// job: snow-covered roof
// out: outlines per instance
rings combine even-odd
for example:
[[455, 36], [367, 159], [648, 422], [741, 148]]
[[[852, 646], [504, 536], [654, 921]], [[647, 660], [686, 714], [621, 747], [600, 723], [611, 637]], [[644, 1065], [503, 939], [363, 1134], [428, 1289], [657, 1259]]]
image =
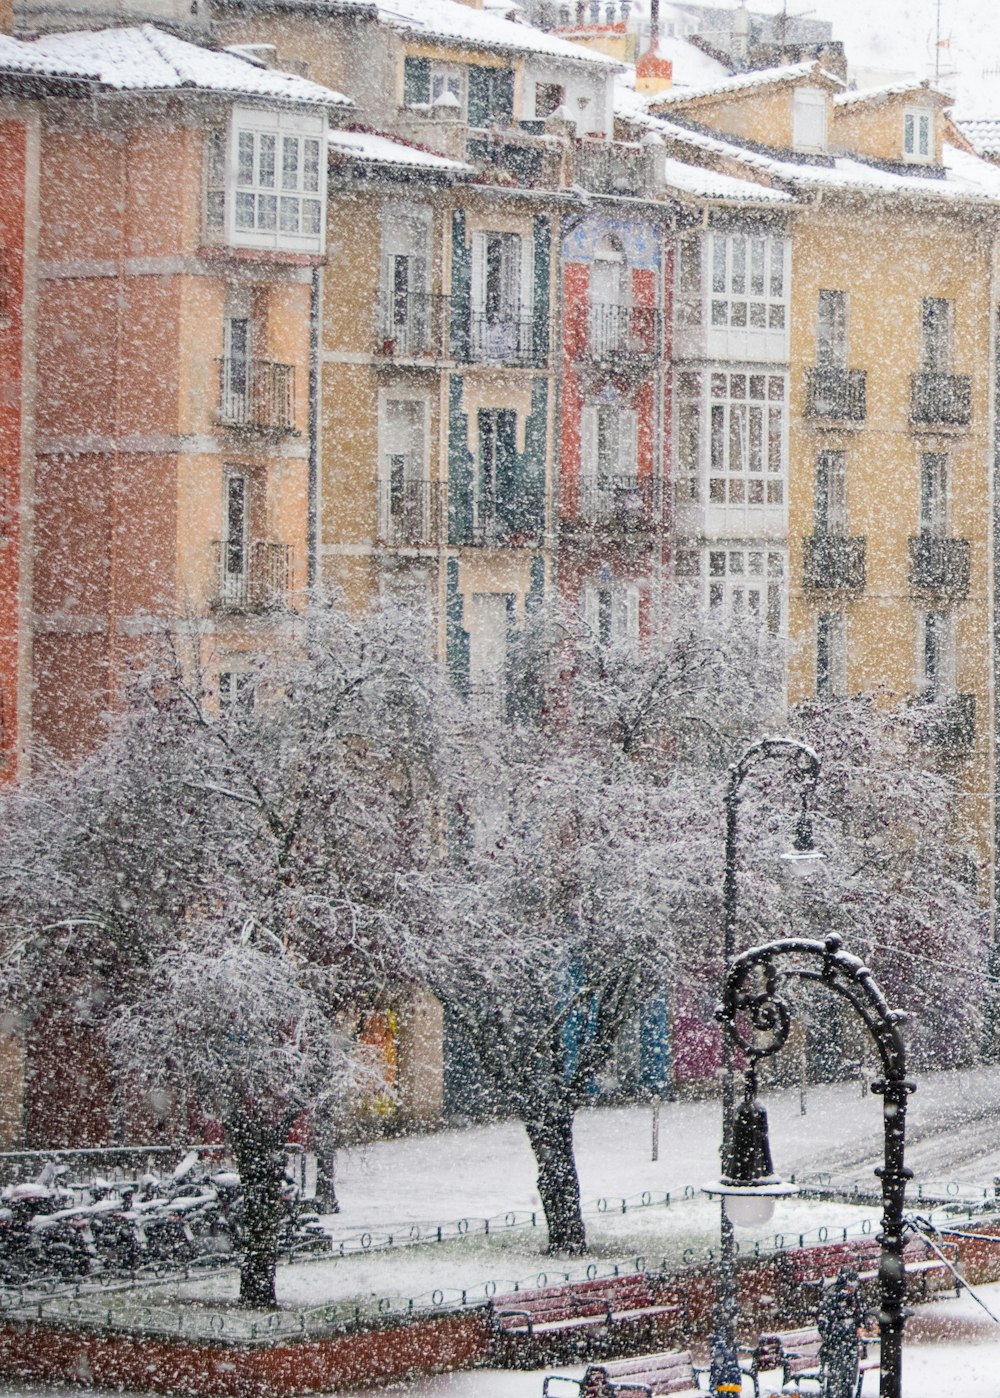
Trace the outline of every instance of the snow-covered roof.
[[93, 74], [81, 68], [61, 62], [38, 49], [38, 45], [0, 34], [0, 73], [10, 73], [63, 79], [92, 80]]
[[716, 156], [746, 168], [749, 176], [762, 174], [779, 181], [784, 187], [804, 193], [814, 189], [836, 189], [873, 194], [915, 195], [931, 199], [969, 201], [994, 201], [1000, 199], [1000, 169], [974, 155], [946, 144], [944, 150], [945, 175], [940, 178], [888, 169], [845, 156], [835, 158], [828, 163], [802, 163], [758, 152], [702, 131], [696, 131], [664, 118], [648, 118], [648, 124], [665, 135], [677, 151], [685, 147]]
[[702, 98], [720, 96], [766, 86], [774, 86], [809, 78], [829, 81], [843, 88], [842, 80], [823, 69], [814, 61], [743, 73], [700, 88], [673, 89], [655, 96], [651, 101], [652, 105], [676, 105]]
[[794, 197], [786, 191], [692, 165], [669, 157], [665, 162], [665, 184], [668, 189], [708, 199], [718, 199], [751, 202], [784, 203], [794, 202]]
[[473, 166], [435, 154], [430, 151], [375, 132], [352, 130], [336, 130], [329, 133], [330, 148], [336, 155], [363, 162], [455, 176], [475, 174]]
[[622, 67], [616, 60], [525, 24], [508, 20], [488, 11], [475, 9], [456, 0], [376, 0], [380, 22], [398, 30], [423, 37], [456, 42], [475, 48], [520, 53], [537, 53], [578, 63], [602, 66], [614, 70]]
[[210, 50], [167, 33], [148, 23], [140, 26], [47, 35], [29, 43], [33, 51], [84, 72], [98, 80], [105, 88], [120, 91], [205, 91], [240, 98], [258, 98], [278, 102], [330, 107], [348, 107], [354, 104], [343, 95], [299, 76], [261, 67], [230, 52]]
[[956, 124], [961, 133], [970, 141], [976, 151], [982, 154], [995, 154], [1000, 152], [1000, 118], [987, 117], [956, 119]]
[[949, 94], [940, 89], [932, 87], [927, 81], [920, 82], [915, 80], [888, 84], [877, 87], [837, 94], [834, 98], [834, 105], [838, 107], [878, 103], [892, 97], [910, 95], [932, 96], [940, 100], [941, 105], [953, 104], [954, 99]]

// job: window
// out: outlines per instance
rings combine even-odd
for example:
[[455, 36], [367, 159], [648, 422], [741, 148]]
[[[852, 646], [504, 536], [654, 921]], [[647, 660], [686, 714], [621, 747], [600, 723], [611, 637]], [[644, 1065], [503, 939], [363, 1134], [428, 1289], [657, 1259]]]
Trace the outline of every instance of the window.
[[782, 627], [785, 566], [784, 556], [780, 551], [724, 547], [709, 547], [705, 555], [707, 570], [705, 585], [709, 612], [739, 622], [749, 620], [768, 629], [771, 634], [778, 634]]
[[926, 373], [950, 373], [951, 368], [954, 324], [954, 301], [943, 298], [921, 298], [921, 370]]
[[677, 267], [677, 283], [675, 305], [675, 319], [679, 326], [700, 326], [702, 322], [702, 240], [700, 234], [681, 238], [678, 246]]
[[208, 132], [206, 137], [205, 156], [205, 190], [206, 230], [211, 231], [223, 232], [225, 224], [225, 165], [226, 133], [219, 128]]
[[846, 453], [842, 451], [823, 451], [817, 456], [814, 507], [814, 524], [816, 533], [822, 535], [843, 535], [847, 533]]
[[847, 367], [847, 293], [843, 291], [820, 290], [818, 297], [816, 366], [843, 369]]
[[248, 316], [227, 316], [224, 325], [223, 349], [222, 400], [220, 407], [220, 417], [226, 423], [248, 423], [251, 417], [251, 323]]
[[552, 83], [536, 83], [535, 90], [535, 118], [541, 120], [550, 116], [565, 104], [565, 90], [563, 86]]
[[638, 420], [636, 411], [629, 406], [614, 403], [585, 405], [582, 417], [582, 478], [581, 503], [587, 515], [605, 518], [618, 510], [641, 504], [638, 493], [637, 466], [637, 442]]
[[252, 673], [231, 670], [219, 672], [219, 706], [221, 714], [233, 716], [247, 713], [255, 707], [255, 690]]
[[470, 126], [479, 127], [497, 126], [509, 127], [513, 119], [513, 103], [514, 91], [513, 72], [510, 68], [474, 65], [468, 69], [468, 121]]
[[947, 455], [925, 452], [920, 459], [920, 496], [919, 533], [938, 537], [946, 537], [948, 528]]
[[710, 322], [712, 327], [760, 330], [783, 330], [786, 325], [786, 277], [785, 272], [786, 240], [782, 237], [737, 233], [733, 234], [713, 233], [711, 237], [711, 299]]
[[817, 618], [816, 645], [816, 695], [827, 699], [844, 697], [847, 691], [846, 674], [846, 639], [845, 618], [843, 613], [821, 613]]
[[423, 399], [385, 399], [381, 405], [380, 424], [380, 506], [379, 536], [398, 543], [419, 543], [427, 540], [430, 521], [430, 486], [426, 478], [426, 427], [427, 405]]
[[429, 290], [431, 221], [430, 210], [387, 205], [382, 218], [382, 338], [391, 344], [392, 353], [413, 354], [429, 349], [432, 330], [431, 301]]
[[467, 618], [470, 646], [469, 658], [470, 696], [472, 702], [484, 712], [484, 717], [502, 718], [506, 711], [507, 677], [507, 661], [509, 638], [515, 626], [516, 595], [508, 593], [473, 593], [470, 599]]
[[954, 692], [954, 617], [952, 613], [943, 611], [927, 611], [920, 619], [918, 642], [919, 650], [918, 659], [924, 697], [929, 700], [941, 698]]
[[915, 162], [930, 163], [934, 160], [934, 140], [933, 113], [915, 110], [906, 111], [903, 118], [903, 141], [904, 159]]
[[584, 594], [584, 617], [587, 627], [602, 646], [626, 646], [633, 654], [638, 648], [640, 631], [639, 614], [639, 589], [632, 585], [593, 584], [586, 587]]
[[474, 355], [478, 358], [503, 359], [530, 357], [533, 341], [532, 313], [533, 303], [533, 240], [508, 232], [478, 232], [473, 235], [472, 293], [473, 316], [472, 337]]
[[466, 70], [463, 65], [435, 63], [426, 58], [407, 56], [404, 60], [404, 104], [409, 107], [438, 105], [453, 106], [458, 114], [464, 114], [465, 104]]
[[511, 409], [479, 410], [478, 419], [479, 443], [479, 470], [475, 500], [475, 524], [478, 529], [488, 531], [497, 529], [508, 520], [517, 462], [516, 437], [516, 412]]
[[[683, 371], [677, 376], [677, 497], [678, 503], [705, 498], [709, 505], [758, 506], [783, 506], [786, 471], [785, 415], [786, 409], [786, 379], [780, 374]], [[701, 482], [707, 476], [707, 490], [703, 494]]]
[[793, 105], [793, 148], [800, 151], [825, 152], [827, 145], [827, 95], [823, 89], [799, 88], [794, 92]]
[[[232, 242], [246, 246], [281, 247], [312, 252], [323, 251], [326, 185], [324, 152], [326, 119], [298, 114], [240, 111], [234, 112], [230, 160], [233, 198], [226, 210], [227, 235]], [[210, 133], [207, 155], [206, 223], [209, 228], [218, 227], [218, 154], [216, 133]]]
[[220, 587], [222, 603], [230, 605], [244, 605], [248, 600], [248, 565], [249, 543], [248, 533], [249, 495], [249, 478], [244, 472], [229, 472], [224, 476], [223, 491], [223, 520]]

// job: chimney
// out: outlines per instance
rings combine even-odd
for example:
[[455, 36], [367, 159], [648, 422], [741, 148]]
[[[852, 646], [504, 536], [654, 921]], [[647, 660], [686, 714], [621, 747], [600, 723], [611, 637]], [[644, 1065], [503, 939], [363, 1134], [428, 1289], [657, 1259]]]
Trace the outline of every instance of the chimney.
[[660, 33], [659, 0], [650, 0], [650, 51], [655, 53], [658, 47]]

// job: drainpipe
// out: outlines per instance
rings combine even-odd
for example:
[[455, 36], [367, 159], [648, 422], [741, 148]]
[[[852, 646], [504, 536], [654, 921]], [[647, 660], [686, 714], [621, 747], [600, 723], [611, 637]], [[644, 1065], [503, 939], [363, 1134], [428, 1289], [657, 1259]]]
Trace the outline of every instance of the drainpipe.
[[309, 443], [307, 497], [307, 601], [309, 609], [313, 609], [318, 599], [319, 573], [318, 541], [319, 531], [319, 466], [320, 444], [320, 323], [322, 292], [322, 269], [318, 266], [312, 269], [310, 293], [309, 350], [309, 389], [308, 393]]

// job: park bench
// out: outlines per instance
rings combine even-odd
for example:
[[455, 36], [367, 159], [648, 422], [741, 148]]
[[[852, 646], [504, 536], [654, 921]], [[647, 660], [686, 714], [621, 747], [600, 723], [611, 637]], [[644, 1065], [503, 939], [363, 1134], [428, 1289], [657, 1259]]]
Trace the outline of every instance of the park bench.
[[693, 1394], [700, 1392], [698, 1376], [709, 1371], [695, 1367], [690, 1352], [668, 1352], [606, 1362], [589, 1366], [581, 1379], [550, 1374], [543, 1383], [543, 1398], [592, 1398], [617, 1398], [621, 1395], [640, 1394], [648, 1398], [656, 1398], [660, 1395]]
[[[820, 1356], [821, 1338], [819, 1330], [813, 1326], [791, 1331], [761, 1335], [754, 1348], [740, 1347], [741, 1370], [750, 1377], [756, 1398], [760, 1397], [760, 1374], [781, 1370], [783, 1395], [818, 1395], [825, 1392], [826, 1378]], [[859, 1373], [856, 1393], [859, 1398], [865, 1372], [879, 1369], [879, 1358], [868, 1356], [868, 1346], [875, 1342], [861, 1338], [859, 1342]]]
[[662, 1304], [652, 1294], [646, 1277], [639, 1272], [625, 1276], [597, 1279], [517, 1293], [494, 1299], [489, 1306], [495, 1345], [502, 1363], [528, 1363], [540, 1357], [586, 1356], [593, 1353], [606, 1354], [655, 1345], [657, 1339], [679, 1327], [683, 1320], [683, 1306], [678, 1298]]
[[[857, 1272], [866, 1304], [871, 1305], [877, 1301], [877, 1287], [881, 1248], [876, 1238], [856, 1242], [846, 1242], [790, 1250], [785, 1256], [786, 1273], [784, 1283], [786, 1305], [792, 1314], [798, 1313], [803, 1319], [815, 1317], [824, 1287], [835, 1279], [842, 1269], [851, 1268]], [[908, 1281], [908, 1292], [911, 1300], [925, 1300], [941, 1291], [954, 1291], [956, 1295], [960, 1286], [949, 1266], [938, 1257], [923, 1237], [910, 1236], [904, 1246], [904, 1264]], [[955, 1266], [960, 1255], [956, 1244], [938, 1242], [937, 1247]]]

